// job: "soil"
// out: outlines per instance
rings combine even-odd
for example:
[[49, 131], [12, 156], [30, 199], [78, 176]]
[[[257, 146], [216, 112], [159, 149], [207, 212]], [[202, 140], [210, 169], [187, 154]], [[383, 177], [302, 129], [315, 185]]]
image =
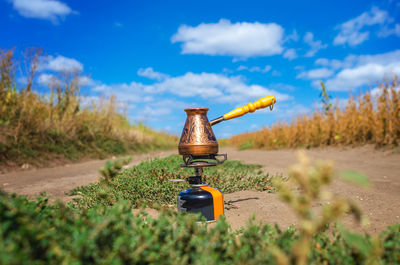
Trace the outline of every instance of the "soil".
[[[107, 159], [103, 160], [93, 160], [80, 163], [66, 164], [62, 166], [57, 166], [49, 168], [45, 168], [29, 170], [0, 174], [0, 189], [4, 190], [11, 193], [16, 193], [20, 195], [25, 195], [32, 199], [39, 195], [43, 191], [54, 200], [59, 199], [65, 202], [71, 201], [72, 197], [66, 194], [73, 188], [89, 184], [98, 180], [100, 176], [99, 169], [105, 165]], [[176, 153], [176, 151], [161, 151], [159, 152], [155, 152], [137, 155], [134, 155], [132, 161], [128, 166], [133, 166], [146, 159], [149, 159], [157, 157], [164, 157]]]
[[[344, 223], [358, 231], [364, 231], [374, 234], [381, 232], [389, 225], [400, 223], [400, 154], [392, 150], [377, 150], [371, 146], [365, 146], [356, 148], [325, 148], [305, 150], [308, 155], [315, 159], [321, 160], [334, 160], [337, 171], [349, 169], [360, 171], [368, 176], [372, 184], [370, 188], [364, 188], [346, 183], [340, 180], [335, 180], [333, 184], [329, 189], [337, 195], [348, 197], [358, 202], [369, 221], [369, 225], [363, 226], [357, 225], [348, 215], [344, 219]], [[72, 188], [94, 182], [99, 178], [98, 169], [105, 164], [105, 160], [97, 160], [82, 163], [34, 170], [10, 173], [0, 175], [0, 188], [8, 192], [14, 192], [31, 198], [44, 191], [53, 198], [57, 198], [63, 201], [70, 201], [71, 197], [65, 194]], [[256, 214], [256, 220], [264, 223], [273, 224], [277, 223], [282, 228], [297, 223], [297, 219], [288, 206], [281, 202], [276, 194], [272, 193], [252, 191], [242, 191], [224, 195], [224, 200], [234, 206], [224, 212], [229, 223], [235, 229], [245, 225], [252, 215]], [[296, 150], [280, 150], [270, 151], [252, 150], [238, 151], [232, 148], [222, 148], [219, 153], [227, 153], [230, 160], [239, 160], [249, 163], [255, 163], [263, 165], [265, 170], [273, 175], [278, 174], [286, 175], [286, 169], [296, 161]], [[135, 156], [131, 165], [138, 164], [141, 160], [156, 157], [163, 157], [177, 152], [173, 150]], [[149, 214], [156, 215], [154, 210]], [[320, 205], [315, 205], [316, 209]]]

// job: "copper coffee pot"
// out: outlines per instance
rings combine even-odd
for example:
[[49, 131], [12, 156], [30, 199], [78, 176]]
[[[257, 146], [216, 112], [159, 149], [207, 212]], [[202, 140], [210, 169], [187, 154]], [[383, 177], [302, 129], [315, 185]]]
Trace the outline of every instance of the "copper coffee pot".
[[268, 107], [272, 108], [276, 101], [275, 97], [271, 95], [260, 99], [254, 103], [250, 103], [245, 106], [237, 108], [230, 112], [210, 122], [207, 117], [208, 108], [199, 108], [185, 109], [187, 116], [186, 122], [182, 132], [178, 148], [180, 153], [183, 157], [184, 164], [180, 164], [182, 168], [193, 168], [195, 174], [185, 179], [170, 179], [174, 182], [188, 181], [191, 187], [179, 193], [177, 202], [178, 212], [185, 212], [200, 213], [208, 221], [214, 221], [224, 214], [224, 208], [223, 195], [221, 190], [210, 187], [202, 180], [203, 168], [216, 166], [223, 163], [227, 158], [227, 154], [218, 154], [218, 143], [211, 127], [220, 122], [241, 116], [249, 112], [253, 112], [257, 109]]
[[253, 103], [249, 103], [245, 106], [237, 108], [220, 117], [213, 120], [209, 121], [207, 117], [208, 108], [197, 108], [185, 109], [187, 116], [186, 122], [181, 135], [180, 141], [178, 146], [179, 154], [184, 156], [193, 155], [197, 156], [200, 155], [216, 155], [218, 152], [218, 142], [212, 130], [211, 126], [223, 121], [239, 117], [251, 112], [251, 113], [258, 109], [269, 107], [272, 111], [273, 106], [276, 102], [275, 96], [271, 95], [262, 98]]

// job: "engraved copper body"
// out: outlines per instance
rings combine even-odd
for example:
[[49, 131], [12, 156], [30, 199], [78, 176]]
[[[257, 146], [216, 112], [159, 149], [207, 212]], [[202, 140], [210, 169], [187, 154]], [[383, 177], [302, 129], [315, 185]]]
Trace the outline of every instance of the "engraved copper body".
[[218, 143], [214, 134], [211, 128], [210, 122], [207, 117], [208, 108], [193, 108], [191, 109], [185, 109], [187, 116], [186, 122], [184, 127], [182, 133], [178, 147], [179, 154], [184, 155], [201, 155], [218, 154]]

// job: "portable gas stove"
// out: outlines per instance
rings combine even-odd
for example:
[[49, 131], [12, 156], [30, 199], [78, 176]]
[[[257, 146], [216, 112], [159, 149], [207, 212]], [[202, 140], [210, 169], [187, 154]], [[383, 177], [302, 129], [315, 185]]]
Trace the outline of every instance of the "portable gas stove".
[[203, 168], [220, 165], [227, 160], [227, 154], [218, 154], [218, 143], [211, 127], [220, 122], [242, 116], [249, 112], [253, 112], [257, 109], [268, 107], [272, 110], [273, 106], [276, 101], [275, 97], [271, 95], [260, 99], [253, 103], [249, 103], [245, 106], [237, 108], [230, 112], [216, 119], [209, 121], [207, 117], [208, 108], [199, 108], [185, 109], [187, 116], [178, 147], [179, 153], [183, 158], [182, 168], [194, 168], [194, 176], [191, 176], [186, 179], [170, 180], [173, 181], [188, 181], [192, 187], [179, 193], [177, 202], [178, 206], [178, 211], [183, 212], [201, 213], [201, 215], [205, 217], [207, 221], [214, 221], [224, 214], [223, 193], [218, 189], [210, 187], [202, 181]]

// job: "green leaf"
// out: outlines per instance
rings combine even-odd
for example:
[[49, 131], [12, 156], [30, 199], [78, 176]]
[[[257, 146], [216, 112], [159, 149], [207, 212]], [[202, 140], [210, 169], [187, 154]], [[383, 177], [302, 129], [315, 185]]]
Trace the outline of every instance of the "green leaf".
[[367, 176], [362, 173], [352, 170], [344, 170], [340, 172], [339, 176], [341, 179], [351, 183], [357, 184], [365, 187], [369, 187], [370, 186], [370, 182]]
[[367, 257], [370, 254], [372, 246], [371, 245], [367, 238], [359, 234], [353, 233], [346, 229], [342, 224], [338, 224], [338, 229], [340, 232], [344, 240], [350, 247], [355, 249], [359, 251], [362, 254]]

